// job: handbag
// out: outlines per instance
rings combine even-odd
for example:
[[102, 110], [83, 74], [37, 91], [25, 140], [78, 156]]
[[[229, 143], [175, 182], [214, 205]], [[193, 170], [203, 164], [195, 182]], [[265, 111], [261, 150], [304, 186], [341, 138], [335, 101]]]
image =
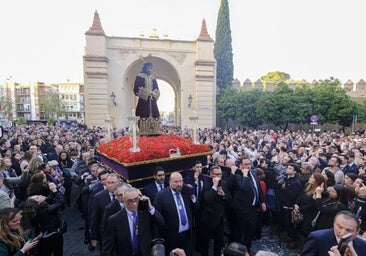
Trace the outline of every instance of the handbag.
[[299, 224], [303, 222], [304, 218], [304, 216], [301, 212], [297, 212], [294, 210], [292, 210], [291, 213], [291, 223], [295, 224]]

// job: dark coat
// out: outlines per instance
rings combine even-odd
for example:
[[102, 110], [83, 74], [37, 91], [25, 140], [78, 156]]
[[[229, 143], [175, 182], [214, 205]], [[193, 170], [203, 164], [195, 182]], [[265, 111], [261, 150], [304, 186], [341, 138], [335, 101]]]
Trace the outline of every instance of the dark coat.
[[[146, 100], [141, 97], [139, 97], [138, 101], [136, 108], [136, 116], [138, 116], [142, 118], [148, 118], [150, 115], [150, 101], [151, 99], [151, 104], [152, 116], [155, 118], [159, 118], [160, 116], [159, 110], [157, 104], [157, 102], [154, 97], [148, 96], [150, 97]], [[144, 87], [145, 87], [145, 79], [140, 74], [136, 76], [136, 77], [134, 85], [134, 95], [139, 96], [138, 94], [139, 88]], [[155, 78], [152, 81], [152, 89], [155, 90], [159, 90], [157, 82]]]
[[[154, 203], [155, 208], [160, 212], [164, 219], [166, 224], [160, 229], [160, 234], [162, 238], [164, 238], [167, 243], [167, 248], [170, 249], [178, 248], [187, 249], [180, 247], [184, 241], [178, 241], [179, 237], [179, 217], [178, 210], [175, 203], [172, 192], [171, 188], [168, 187], [163, 190], [158, 192], [156, 197]], [[188, 235], [185, 241], [190, 241], [192, 238], [193, 216], [192, 217], [193, 209], [193, 204], [191, 200], [188, 195], [182, 194], [184, 206], [185, 207], [189, 225]], [[187, 255], [192, 255], [186, 250]]]
[[102, 233], [104, 237], [105, 233], [105, 232], [107, 228], [108, 222], [109, 217], [116, 213], [120, 210], [122, 209], [121, 206], [120, 202], [118, 200], [114, 200], [105, 207], [104, 216], [103, 214], [102, 229]]
[[[318, 256], [329, 255], [328, 252], [332, 246], [338, 245], [334, 232], [334, 228], [328, 229], [315, 231], [310, 233], [305, 242], [301, 255], [304, 256]], [[355, 250], [358, 255], [363, 255], [366, 251], [366, 241], [359, 237], [356, 237], [353, 241], [353, 246]]]
[[[107, 228], [105, 232], [105, 236], [103, 240], [103, 245], [102, 256], [132, 256], [132, 244], [129, 226], [127, 210], [124, 208], [109, 217], [108, 222]], [[153, 225], [164, 226], [164, 220], [159, 211], [155, 209], [155, 214], [151, 215], [148, 210], [138, 211], [138, 231], [140, 251], [142, 256], [150, 256], [151, 254], [150, 245], [152, 238], [151, 230]]]
[[108, 190], [104, 190], [99, 192], [95, 195], [93, 199], [91, 211], [90, 230], [90, 236], [91, 240], [99, 240], [100, 242], [102, 231], [102, 227], [103, 219], [105, 208], [111, 201], [111, 199]]
[[[245, 177], [241, 174], [232, 174], [228, 177], [227, 184], [232, 195], [231, 208], [235, 210], [235, 211], [239, 211], [243, 213], [250, 212], [253, 207], [257, 208], [257, 206], [252, 206], [253, 199], [254, 199], [252, 190], [251, 179], [250, 177]], [[256, 170], [250, 170], [250, 175], [253, 176], [256, 183], [257, 190], [259, 196], [258, 200], [258, 204], [263, 203], [264, 201], [264, 197], [262, 192], [260, 188], [259, 179], [255, 171]]]
[[205, 225], [207, 225], [213, 228], [218, 226], [221, 221], [224, 217], [225, 208], [229, 205], [232, 199], [231, 193], [224, 182], [222, 182], [222, 187], [225, 194], [224, 197], [217, 195], [217, 191], [212, 188], [213, 182], [204, 182], [202, 194], [203, 194], [201, 217], [200, 223], [203, 224], [203, 229]]

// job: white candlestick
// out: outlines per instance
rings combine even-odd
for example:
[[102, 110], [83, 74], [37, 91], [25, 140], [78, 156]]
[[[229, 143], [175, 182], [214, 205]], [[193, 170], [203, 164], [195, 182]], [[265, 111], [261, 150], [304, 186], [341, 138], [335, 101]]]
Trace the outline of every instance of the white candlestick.
[[132, 109], [132, 116], [135, 117], [135, 109]]
[[133, 134], [132, 136], [133, 138], [133, 149], [136, 149], [137, 145], [137, 136], [136, 132], [137, 134], [136, 129], [136, 125], [134, 122], [133, 127], [133, 132], [132, 130]]

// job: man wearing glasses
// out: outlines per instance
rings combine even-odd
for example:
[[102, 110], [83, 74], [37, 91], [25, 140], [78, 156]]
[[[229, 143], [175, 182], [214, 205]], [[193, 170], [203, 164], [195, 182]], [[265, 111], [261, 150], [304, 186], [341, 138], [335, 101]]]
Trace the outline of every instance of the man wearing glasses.
[[120, 210], [125, 207], [123, 198], [123, 194], [126, 189], [131, 187], [131, 185], [127, 183], [123, 182], [120, 182], [117, 186], [114, 192], [116, 201], [115, 199], [105, 207], [105, 210], [103, 218], [102, 231], [104, 235], [108, 224], [108, 220], [110, 216], [116, 213]]
[[[150, 256], [151, 254], [150, 244], [153, 238], [152, 230], [154, 225], [162, 226], [165, 224], [163, 218], [157, 209], [153, 207], [149, 198], [142, 195], [138, 189], [131, 187], [127, 187], [123, 194], [125, 207], [116, 213], [109, 217], [103, 245], [102, 255], [105, 256], [115, 255], [134, 256]], [[139, 205], [142, 201], [147, 202], [147, 208], [140, 208]]]

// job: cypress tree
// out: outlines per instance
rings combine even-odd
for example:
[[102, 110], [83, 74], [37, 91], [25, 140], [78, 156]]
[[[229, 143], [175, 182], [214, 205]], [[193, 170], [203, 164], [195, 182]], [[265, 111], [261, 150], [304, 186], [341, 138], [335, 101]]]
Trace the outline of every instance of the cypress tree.
[[214, 47], [214, 54], [217, 64], [217, 71], [216, 75], [217, 82], [216, 80], [217, 85], [220, 89], [225, 88], [232, 85], [233, 77], [233, 64], [232, 41], [230, 23], [229, 11], [228, 0], [221, 0], [221, 4], [219, 9], [217, 21], [216, 31]]

